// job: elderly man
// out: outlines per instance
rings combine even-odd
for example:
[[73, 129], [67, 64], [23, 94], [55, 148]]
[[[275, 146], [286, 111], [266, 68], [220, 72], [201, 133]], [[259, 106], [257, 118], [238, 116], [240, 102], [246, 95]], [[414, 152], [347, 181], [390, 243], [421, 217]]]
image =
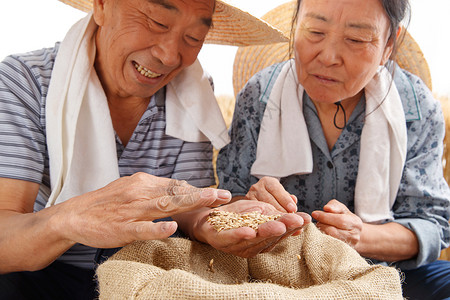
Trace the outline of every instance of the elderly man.
[[[205, 188], [215, 183], [211, 164], [212, 146], [219, 148], [226, 144], [228, 137], [208, 79], [196, 58], [212, 25], [215, 6], [228, 16], [216, 19], [232, 26], [244, 18], [233, 19], [233, 7], [215, 0], [94, 0], [92, 13], [72, 27], [63, 42], [51, 48], [6, 58], [0, 65], [0, 119], [1, 123], [0, 167], [0, 274], [0, 299], [52, 298], [65, 299], [88, 299], [94, 297], [94, 257], [98, 248], [120, 247], [136, 240], [159, 239], [168, 237], [176, 231], [178, 224], [172, 221], [155, 223], [154, 220], [175, 215], [184, 231], [203, 241], [211, 240], [215, 235], [202, 218], [209, 208], [226, 203], [232, 198], [228, 191]], [[266, 250], [282, 236], [295, 233], [308, 218], [291, 213], [261, 229], [258, 234], [244, 230], [224, 241], [220, 241], [214, 246], [225, 249], [231, 244], [238, 245], [229, 251], [246, 257]], [[274, 209], [263, 203], [247, 204], [233, 203], [228, 209], [237, 211], [252, 210], [269, 211]], [[265, 39], [256, 42], [279, 41], [278, 32], [261, 22], [266, 31], [261, 34]], [[224, 37], [233, 35], [237, 40], [248, 35], [224, 31]], [[221, 32], [221, 22], [214, 23], [214, 32]]]

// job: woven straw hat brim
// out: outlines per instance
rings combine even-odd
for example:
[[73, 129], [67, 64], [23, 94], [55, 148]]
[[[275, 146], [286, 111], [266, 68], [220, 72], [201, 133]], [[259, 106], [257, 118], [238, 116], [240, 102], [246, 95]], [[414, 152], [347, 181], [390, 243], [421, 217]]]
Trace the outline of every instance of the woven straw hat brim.
[[[267, 45], [244, 47], [240, 47], [237, 51], [234, 62], [233, 71], [233, 87], [235, 96], [255, 73], [269, 66], [289, 59], [289, 42]], [[396, 61], [400, 67], [420, 77], [427, 85], [431, 90], [432, 86], [431, 77], [428, 65], [419, 46], [409, 33], [406, 32], [404, 39], [398, 50], [396, 57]], [[283, 4], [270, 11], [261, 18], [284, 32], [285, 36], [290, 36], [293, 14], [296, 8], [296, 0]]]
[[[215, 12], [213, 16], [213, 25], [206, 38], [205, 43], [238, 46], [242, 46], [261, 45], [288, 41], [288, 37], [281, 31], [270, 24], [254, 16], [222, 1], [217, 0]], [[89, 12], [92, 8], [92, 0], [58, 0], [82, 11]]]

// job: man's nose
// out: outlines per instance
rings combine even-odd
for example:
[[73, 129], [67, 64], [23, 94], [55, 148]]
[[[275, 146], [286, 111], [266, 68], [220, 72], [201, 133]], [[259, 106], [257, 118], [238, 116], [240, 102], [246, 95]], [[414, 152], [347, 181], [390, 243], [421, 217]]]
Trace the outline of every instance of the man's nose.
[[181, 60], [181, 53], [180, 49], [181, 39], [175, 34], [167, 36], [161, 38], [158, 43], [153, 49], [153, 55], [160, 60], [162, 64], [168, 67], [176, 67], [180, 64]]

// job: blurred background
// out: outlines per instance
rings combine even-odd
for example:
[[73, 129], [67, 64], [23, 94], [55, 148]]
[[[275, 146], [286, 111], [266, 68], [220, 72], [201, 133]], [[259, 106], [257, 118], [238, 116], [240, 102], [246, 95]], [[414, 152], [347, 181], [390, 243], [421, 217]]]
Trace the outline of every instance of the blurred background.
[[[0, 23], [2, 42], [0, 49], [0, 60], [11, 53], [19, 53], [53, 46], [56, 41], [61, 41], [72, 24], [86, 14], [56, 0], [14, 0], [1, 3], [0, 16]], [[429, 65], [433, 82], [433, 92], [439, 97], [450, 98], [450, 20], [448, 16], [450, 11], [450, 0], [411, 0], [412, 16], [409, 31], [420, 46]], [[233, 61], [237, 48], [230, 46], [205, 45], [200, 54], [199, 58], [203, 66], [213, 77], [215, 84], [215, 95], [233, 95], [232, 79]], [[225, 0], [228, 2], [256, 16], [260, 17], [272, 9], [289, 0]]]

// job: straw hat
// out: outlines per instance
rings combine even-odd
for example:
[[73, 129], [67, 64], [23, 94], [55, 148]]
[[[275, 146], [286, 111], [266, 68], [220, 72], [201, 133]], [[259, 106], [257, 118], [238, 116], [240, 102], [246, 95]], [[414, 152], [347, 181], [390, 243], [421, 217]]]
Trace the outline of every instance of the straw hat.
[[[241, 46], [258, 45], [280, 42], [287, 42], [288, 38], [279, 30], [271, 25], [256, 17], [220, 0], [217, 0], [215, 12], [213, 16], [213, 25], [206, 38], [205, 43], [227, 45]], [[93, 0], [59, 0], [62, 2], [80, 10], [87, 12], [91, 10]]]
[[[235, 57], [233, 73], [233, 84], [235, 97], [244, 86], [249, 79], [257, 72], [273, 64], [289, 59], [289, 42], [275, 43], [270, 45], [254, 46], [244, 48], [240, 47], [237, 52]], [[427, 85], [430, 89], [432, 88], [431, 77], [428, 65], [418, 45], [408, 32], [406, 32], [404, 39], [398, 50], [395, 60], [402, 68], [420, 77]], [[261, 18], [279, 29], [287, 36], [290, 36], [291, 26], [294, 12], [296, 8], [296, 1], [292, 1], [281, 5], [270, 11]]]

